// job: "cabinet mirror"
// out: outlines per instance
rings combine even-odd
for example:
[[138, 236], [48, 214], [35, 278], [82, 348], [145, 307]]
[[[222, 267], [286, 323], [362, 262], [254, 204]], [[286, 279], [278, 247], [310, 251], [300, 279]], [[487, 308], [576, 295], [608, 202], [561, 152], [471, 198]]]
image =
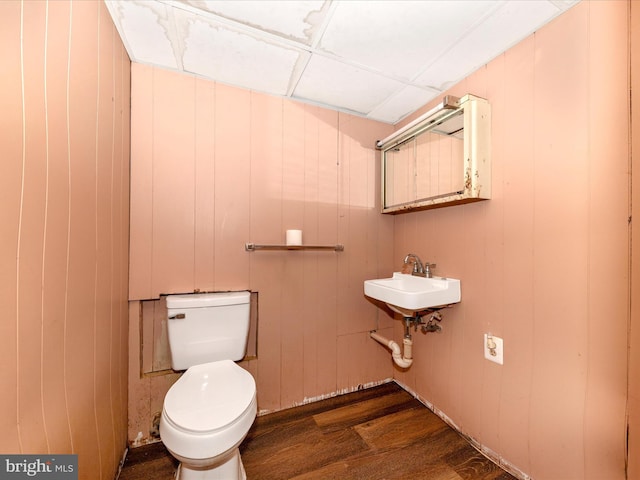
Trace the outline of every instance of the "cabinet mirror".
[[433, 109], [388, 137], [378, 142], [377, 146], [382, 152], [382, 213], [395, 213], [471, 202], [490, 198], [491, 190], [490, 149], [490, 106], [486, 100], [472, 95], [466, 95], [461, 98], [447, 96]]

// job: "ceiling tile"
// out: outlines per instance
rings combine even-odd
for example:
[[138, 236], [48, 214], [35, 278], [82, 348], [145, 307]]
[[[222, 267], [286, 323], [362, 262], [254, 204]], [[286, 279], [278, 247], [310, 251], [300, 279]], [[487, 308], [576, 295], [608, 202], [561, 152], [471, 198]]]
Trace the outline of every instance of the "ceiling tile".
[[172, 45], [170, 33], [172, 29], [168, 8], [162, 4], [154, 2], [133, 1], [123, 2], [110, 2], [106, 3], [116, 24], [120, 26], [120, 32], [132, 60], [142, 63], [146, 63], [171, 68], [178, 68]]
[[471, 28], [483, 17], [502, 2], [496, 0], [420, 1], [351, 1], [339, 2], [320, 43], [320, 48], [337, 56], [374, 69], [389, 75], [410, 80], [427, 64], [434, 61], [441, 53], [455, 42], [460, 34]]
[[184, 34], [184, 53], [182, 59], [185, 71], [215, 79], [221, 82], [278, 95], [286, 95], [292, 72], [301, 52], [292, 48], [283, 47], [230, 28], [210, 20], [182, 12], [176, 15], [176, 20]]
[[132, 60], [199, 75], [209, 79], [257, 91], [296, 99], [365, 116], [388, 123], [398, 122], [556, 16], [576, 4], [578, 0], [359, 0], [104, 0]]
[[317, 26], [323, 22], [329, 4], [323, 0], [307, 0], [303, 1], [277, 0], [269, 1], [257, 0], [230, 1], [226, 0], [181, 0], [183, 3], [237, 22], [287, 38], [294, 39], [303, 43], [309, 45]]
[[368, 115], [369, 118], [387, 123], [396, 123], [434, 99], [442, 95], [440, 91], [429, 89], [424, 89], [412, 86], [407, 86], [400, 90], [380, 105], [371, 111]]
[[402, 83], [319, 55], [313, 55], [292, 95], [297, 98], [305, 99], [360, 113], [365, 115], [379, 104], [396, 90], [403, 87]]
[[545, 0], [513, 0], [506, 3], [492, 15], [466, 36], [461, 37], [460, 41], [415, 79], [415, 83], [424, 86], [431, 86], [442, 90], [446, 89], [505, 51], [510, 47], [520, 41], [561, 12], [556, 6]]

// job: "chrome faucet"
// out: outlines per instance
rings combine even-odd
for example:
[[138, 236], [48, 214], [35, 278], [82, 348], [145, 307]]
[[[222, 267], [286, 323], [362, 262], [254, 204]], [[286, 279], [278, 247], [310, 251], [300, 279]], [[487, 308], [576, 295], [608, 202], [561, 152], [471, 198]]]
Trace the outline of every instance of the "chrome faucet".
[[431, 269], [436, 267], [436, 264], [431, 264], [427, 262], [423, 264], [419, 257], [416, 254], [408, 253], [404, 259], [404, 264], [407, 265], [411, 263], [413, 264], [413, 268], [411, 274], [415, 276], [420, 276], [428, 278], [432, 278], [432, 273]]
[[404, 264], [407, 265], [413, 263], [412, 275], [421, 276], [425, 276], [425, 272], [423, 264], [418, 256], [409, 252], [404, 259]]

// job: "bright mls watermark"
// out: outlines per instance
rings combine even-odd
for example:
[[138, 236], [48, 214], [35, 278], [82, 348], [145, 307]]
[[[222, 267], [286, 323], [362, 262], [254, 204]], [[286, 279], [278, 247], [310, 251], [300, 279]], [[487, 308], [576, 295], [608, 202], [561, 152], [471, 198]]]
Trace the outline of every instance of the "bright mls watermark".
[[21, 479], [52, 480], [78, 480], [78, 459], [76, 454], [66, 454], [64, 455], [0, 455], [0, 480], [17, 480]]

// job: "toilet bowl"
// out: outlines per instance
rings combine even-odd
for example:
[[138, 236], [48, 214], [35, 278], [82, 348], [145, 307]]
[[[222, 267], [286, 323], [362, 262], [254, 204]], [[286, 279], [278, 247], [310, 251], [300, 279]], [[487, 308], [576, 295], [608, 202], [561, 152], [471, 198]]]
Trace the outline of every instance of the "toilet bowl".
[[165, 398], [160, 424], [160, 435], [167, 449], [181, 464], [176, 478], [183, 480], [245, 480], [246, 476], [240, 457], [238, 447], [248, 432], [255, 418], [257, 406], [255, 382], [251, 374], [230, 360], [222, 360], [190, 367], [170, 389]]

